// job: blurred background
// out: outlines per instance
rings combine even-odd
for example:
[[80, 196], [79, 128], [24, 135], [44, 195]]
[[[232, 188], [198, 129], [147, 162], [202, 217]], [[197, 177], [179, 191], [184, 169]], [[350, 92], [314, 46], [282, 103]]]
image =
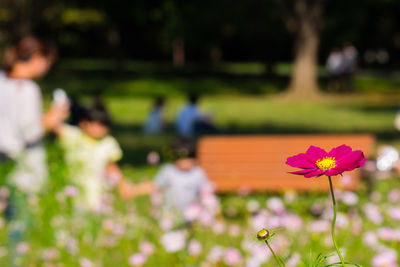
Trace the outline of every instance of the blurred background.
[[[24, 35], [32, 34], [54, 41], [58, 48], [58, 58], [48, 75], [37, 80], [43, 95], [45, 109], [52, 105], [55, 88], [63, 88], [69, 97], [84, 105], [100, 95], [112, 117], [111, 133], [122, 148], [123, 156], [119, 163], [125, 177], [135, 183], [152, 179], [159, 169], [159, 162], [169, 161], [163, 154], [163, 148], [180, 134], [174, 124], [189, 95], [198, 97], [198, 105], [207, 121], [207, 127], [189, 136], [199, 137], [205, 134], [223, 135], [296, 134], [372, 134], [376, 139], [369, 171], [373, 172], [374, 182], [362, 183], [358, 192], [342, 192], [341, 234], [338, 241], [351, 258], [365, 266], [397, 266], [400, 236], [396, 224], [399, 220], [400, 198], [398, 175], [387, 168], [377, 169], [374, 161], [379, 155], [378, 145], [387, 145], [395, 150], [400, 149], [400, 138], [395, 121], [400, 102], [400, 2], [395, 0], [336, 1], [314, 0], [183, 1], [177, 0], [92, 1], [2, 0], [0, 4], [0, 52]], [[289, 228], [289, 232], [277, 238], [276, 247], [293, 266], [312, 266], [300, 263], [312, 254], [314, 259], [320, 251], [327, 253], [334, 251], [327, 240], [329, 224], [323, 210], [330, 205], [326, 194], [314, 193], [299, 194], [294, 191], [279, 193], [262, 193], [238, 192], [217, 195], [221, 211], [214, 225], [195, 228], [192, 234], [173, 236], [181, 247], [171, 253], [160, 238], [167, 230], [150, 211], [152, 207], [148, 196], [142, 196], [126, 203], [116, 197], [111, 213], [94, 218], [75, 216], [70, 203], [65, 200], [65, 187], [69, 185], [66, 167], [54, 136], [46, 136], [51, 194], [30, 200], [38, 223], [27, 239], [20, 242], [16, 266], [110, 266], [117, 263], [121, 266], [161, 266], [168, 261], [174, 266], [275, 266], [266, 249], [254, 241], [248, 241], [260, 226]], [[153, 132], [146, 128], [152, 108], [162, 99], [162, 128]], [[5, 245], [9, 231], [4, 218], [1, 223], [0, 260], [8, 267], [11, 252]], [[191, 246], [198, 251], [192, 252], [188, 248], [192, 239], [196, 240]]]

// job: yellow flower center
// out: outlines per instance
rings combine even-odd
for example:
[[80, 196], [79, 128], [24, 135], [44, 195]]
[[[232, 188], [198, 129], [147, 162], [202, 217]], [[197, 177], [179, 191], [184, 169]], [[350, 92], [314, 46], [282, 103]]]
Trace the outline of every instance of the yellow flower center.
[[335, 167], [336, 163], [336, 161], [334, 157], [324, 157], [326, 158], [318, 159], [316, 162], [317, 167], [322, 170], [327, 170]]

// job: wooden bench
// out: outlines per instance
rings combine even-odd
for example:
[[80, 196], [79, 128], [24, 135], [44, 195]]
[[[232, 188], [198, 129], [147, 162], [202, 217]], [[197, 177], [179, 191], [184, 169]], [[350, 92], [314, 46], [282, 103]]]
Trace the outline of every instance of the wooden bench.
[[[287, 172], [297, 170], [285, 164], [287, 157], [306, 152], [310, 145], [318, 146], [328, 151], [332, 148], [344, 144], [348, 145], [355, 150], [362, 150], [367, 158], [371, 156], [376, 139], [372, 135], [360, 134], [358, 135], [274, 135], [252, 136], [228, 136], [206, 137], [199, 140], [198, 147], [198, 157], [200, 165], [204, 168], [209, 177], [215, 184], [218, 192], [236, 192], [240, 190], [259, 191], [276, 191], [280, 192], [288, 190], [307, 191], [324, 191], [329, 190], [329, 183], [325, 176], [307, 179], [302, 176], [290, 174]], [[360, 169], [349, 172], [345, 172], [342, 178], [333, 177], [334, 186], [355, 191], [360, 182]]]

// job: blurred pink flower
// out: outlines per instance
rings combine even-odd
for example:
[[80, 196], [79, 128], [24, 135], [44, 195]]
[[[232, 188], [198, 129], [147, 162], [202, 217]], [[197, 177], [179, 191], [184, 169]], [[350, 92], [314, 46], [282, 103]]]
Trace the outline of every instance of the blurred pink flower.
[[157, 165], [159, 163], [160, 159], [160, 157], [158, 153], [154, 151], [150, 152], [147, 156], [147, 162], [151, 165]]
[[318, 216], [321, 215], [324, 209], [324, 206], [322, 204], [318, 203], [314, 203], [311, 207], [310, 210], [311, 214]]
[[217, 221], [213, 224], [212, 228], [214, 232], [215, 233], [217, 234], [221, 234], [226, 230], [226, 226], [224, 222], [222, 221]]
[[243, 197], [249, 195], [251, 192], [251, 188], [250, 188], [246, 186], [242, 186], [238, 189], [237, 193], [239, 193], [237, 194]]
[[102, 224], [104, 230], [111, 232], [113, 231], [115, 227], [115, 223], [113, 219], [109, 218], [108, 218], [104, 220]]
[[261, 261], [260, 263], [260, 260], [253, 256], [246, 258], [246, 262], [245, 266], [248, 267], [260, 267], [262, 263]]
[[203, 211], [200, 216], [199, 218], [199, 222], [204, 226], [209, 227], [213, 224], [214, 220], [214, 216], [208, 212], [204, 210]]
[[180, 230], [180, 231], [169, 232], [163, 235], [161, 239], [161, 242], [167, 252], [176, 252], [183, 249], [185, 247], [186, 241], [186, 235], [184, 231]]
[[145, 254], [137, 253], [132, 255], [129, 258], [129, 264], [132, 266], [140, 266], [144, 265], [147, 261], [147, 256]]
[[260, 207], [260, 205], [258, 201], [254, 199], [252, 199], [248, 201], [246, 205], [246, 208], [249, 212], [253, 213], [258, 211]]
[[163, 196], [161, 192], [157, 191], [155, 191], [151, 194], [150, 199], [153, 206], [158, 207], [162, 204], [163, 200]]
[[46, 261], [53, 261], [59, 258], [60, 254], [58, 250], [55, 248], [48, 248], [44, 250], [42, 254], [42, 258]]
[[297, 215], [293, 214], [282, 215], [282, 226], [283, 226], [287, 229], [292, 231], [296, 231], [300, 230], [303, 224], [303, 221], [301, 217]]
[[269, 250], [266, 250], [265, 244], [261, 243], [257, 243], [255, 244], [251, 244], [249, 248], [246, 249], [247, 251], [261, 263], [263, 263], [267, 261], [271, 256], [271, 254]]
[[148, 241], [144, 241], [139, 244], [139, 251], [144, 254], [148, 256], [154, 253], [155, 248], [153, 244], [154, 243], [152, 243]]
[[196, 220], [200, 215], [202, 211], [202, 209], [201, 205], [197, 204], [198, 203], [194, 203], [189, 205], [184, 209], [183, 213], [183, 217], [188, 221], [191, 222]]
[[10, 192], [8, 188], [4, 186], [1, 186], [0, 189], [0, 198], [4, 199], [8, 199], [9, 195], [10, 197]]
[[251, 225], [255, 231], [256, 230], [257, 230], [265, 228], [268, 222], [269, 214], [269, 213], [267, 210], [263, 209], [264, 210], [260, 210], [259, 213], [251, 217], [250, 220]]
[[392, 207], [388, 209], [388, 213], [390, 217], [396, 220], [400, 221], [400, 207]]
[[330, 222], [326, 220], [315, 220], [308, 223], [307, 230], [312, 233], [317, 233], [328, 232], [330, 229]]
[[384, 251], [380, 253], [373, 258], [371, 263], [373, 267], [398, 267], [397, 260], [397, 255], [396, 251], [387, 249], [387, 250]]
[[211, 263], [215, 263], [219, 262], [224, 254], [224, 249], [220, 246], [214, 246], [209, 253], [207, 258]]
[[119, 223], [117, 224], [116, 224], [113, 230], [113, 233], [117, 236], [122, 236], [124, 235], [126, 230], [125, 225]]
[[330, 176], [341, 174], [345, 171], [349, 171], [363, 166], [366, 160], [362, 151], [358, 150], [353, 152], [350, 146], [342, 145], [332, 149], [329, 153], [318, 147], [310, 146], [306, 153], [302, 153], [288, 158], [286, 162], [290, 166], [303, 169], [303, 170], [291, 172], [293, 174], [303, 175], [307, 178], [315, 177], [323, 175]]
[[388, 200], [392, 202], [398, 202], [400, 199], [400, 190], [396, 189], [394, 189], [390, 191], [388, 195]]
[[79, 261], [80, 267], [95, 267], [95, 264], [93, 262], [86, 258], [81, 258]]
[[64, 194], [69, 197], [74, 197], [78, 195], [79, 194], [79, 190], [75, 186], [67, 185], [69, 186], [65, 186], [64, 190]]
[[298, 266], [299, 262], [300, 264], [301, 258], [301, 257], [299, 253], [294, 253], [286, 262], [286, 266], [289, 267], [294, 267]]
[[356, 193], [350, 191], [346, 191], [341, 194], [341, 199], [343, 203], [349, 206], [354, 206], [358, 201], [358, 197]]
[[26, 242], [21, 242], [17, 244], [16, 250], [18, 254], [23, 254], [21, 255], [28, 253], [30, 249], [30, 248], [29, 244]]
[[378, 243], [378, 239], [376, 233], [371, 231], [368, 231], [364, 233], [363, 238], [364, 243], [368, 245], [369, 247], [373, 247], [377, 245]]
[[201, 205], [209, 212], [212, 214], [217, 214], [220, 210], [220, 203], [218, 198], [213, 194], [203, 194], [200, 200]]
[[272, 197], [267, 200], [267, 207], [272, 211], [278, 214], [283, 214], [281, 213], [285, 212], [285, 208], [283, 203], [281, 199], [277, 197]]
[[292, 203], [296, 200], [297, 196], [297, 192], [293, 190], [289, 190], [284, 193], [284, 199], [286, 203]]
[[201, 243], [197, 240], [195, 239], [193, 239], [189, 242], [188, 247], [189, 255], [194, 256], [199, 256], [202, 252], [202, 247]]
[[282, 220], [281, 216], [280, 216], [272, 215], [274, 216], [269, 216], [267, 222], [268, 223], [264, 226], [269, 229], [278, 228], [282, 226]]
[[377, 234], [379, 238], [385, 241], [390, 241], [394, 240], [395, 236], [395, 231], [392, 229], [388, 227], [382, 227], [378, 229]]
[[241, 227], [237, 224], [233, 224], [229, 226], [228, 230], [228, 234], [231, 236], [236, 237], [240, 235], [241, 233]]
[[173, 226], [173, 220], [172, 216], [166, 215], [161, 218], [160, 225], [161, 228], [166, 231], [170, 230]]
[[339, 228], [346, 228], [349, 224], [349, 220], [347, 216], [343, 213], [338, 213], [337, 216], [336, 226]]
[[376, 224], [380, 224], [383, 222], [383, 218], [381, 213], [376, 205], [371, 203], [366, 203], [363, 208], [363, 210], [367, 218], [368, 219], [372, 222]]
[[79, 250], [78, 246], [78, 242], [75, 238], [70, 237], [67, 241], [66, 248], [69, 254], [73, 255], [77, 254], [78, 250]]
[[234, 266], [240, 264], [243, 260], [243, 258], [240, 252], [235, 248], [227, 248], [224, 253], [224, 263], [229, 266]]

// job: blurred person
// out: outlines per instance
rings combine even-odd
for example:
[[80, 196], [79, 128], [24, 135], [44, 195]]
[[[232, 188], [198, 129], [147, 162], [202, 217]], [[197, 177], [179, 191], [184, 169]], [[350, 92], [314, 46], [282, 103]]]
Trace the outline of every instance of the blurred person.
[[347, 74], [353, 74], [356, 70], [357, 68], [358, 52], [354, 45], [349, 42], [348, 42], [344, 44], [343, 49], [343, 61], [342, 65], [343, 71]]
[[216, 129], [212, 122], [211, 116], [207, 116], [201, 112], [197, 105], [199, 99], [198, 95], [193, 94], [189, 96], [189, 103], [184, 106], [179, 113], [176, 119], [176, 127], [178, 134], [182, 137], [188, 138], [193, 137], [197, 134], [208, 133], [212, 133], [216, 132]]
[[342, 73], [343, 55], [342, 51], [341, 50], [337, 48], [333, 48], [330, 53], [327, 60], [326, 65], [327, 68], [330, 76], [329, 81], [329, 85], [328, 85], [332, 90], [337, 91], [340, 89], [341, 85], [340, 86], [340, 81]]
[[179, 215], [174, 218], [180, 221], [183, 217], [185, 212], [192, 204], [199, 204], [201, 197], [206, 197], [213, 193], [213, 187], [204, 170], [197, 164], [196, 155], [196, 148], [195, 143], [187, 139], [179, 139], [170, 145], [170, 147], [164, 152], [173, 162], [164, 164], [155, 176], [154, 182], [143, 182], [137, 189], [136, 194], [143, 194], [152, 193], [157, 195], [161, 194], [163, 198], [162, 205], [163, 214], [171, 214]]
[[154, 107], [153, 108], [150, 112], [143, 129], [146, 134], [158, 134], [162, 133], [163, 130], [165, 125], [163, 117], [163, 113], [165, 102], [164, 98], [157, 98], [154, 103]]
[[[132, 185], [124, 179], [117, 162], [122, 158], [122, 151], [116, 139], [110, 135], [111, 117], [101, 101], [100, 97], [96, 97], [95, 101], [91, 107], [85, 109], [78, 122], [78, 127], [66, 124], [59, 124], [54, 129], [65, 152], [65, 159], [69, 167], [70, 175], [72, 182], [80, 188], [81, 192], [77, 198], [78, 207], [84, 210], [96, 211], [100, 211], [103, 203], [104, 192], [116, 185], [122, 198], [127, 198]], [[129, 197], [135, 196], [131, 191]]]
[[354, 45], [348, 42], [344, 44], [343, 51], [342, 70], [343, 74], [342, 75], [343, 77], [344, 89], [350, 91], [353, 89], [352, 80], [355, 73], [357, 69], [358, 63], [358, 52]]
[[28, 232], [32, 219], [30, 212], [26, 209], [29, 197], [34, 194], [40, 193], [46, 184], [47, 176], [46, 156], [42, 141], [45, 131], [67, 116], [67, 107], [53, 105], [47, 113], [42, 114], [42, 95], [39, 87], [33, 80], [46, 74], [52, 65], [56, 57], [56, 48], [51, 44], [32, 36], [25, 36], [5, 50], [3, 61], [3, 71], [0, 76], [0, 165], [12, 161], [12, 170], [7, 174], [6, 181], [11, 190], [5, 213], [7, 221], [22, 223], [25, 230], [15, 228], [10, 231], [9, 241], [11, 266], [15, 266], [14, 260], [17, 256], [15, 252], [16, 245], [21, 239], [24, 232]]
[[168, 153], [173, 163], [168, 163], [163, 165], [155, 177], [154, 183], [157, 191], [158, 189], [164, 196], [164, 208], [168, 210], [173, 210], [181, 213], [191, 204], [199, 201], [199, 197], [202, 190], [210, 188], [211, 185], [204, 170], [197, 164], [196, 155], [196, 145], [192, 141], [185, 139], [180, 139], [171, 145]]
[[55, 48], [33, 36], [28, 36], [23, 38], [15, 44], [7, 49], [4, 55], [4, 60], [3, 65], [4, 73], [0, 77], [0, 153], [3, 158], [8, 158], [15, 161], [15, 167], [9, 178], [9, 182], [23, 192], [39, 192], [42, 188], [46, 181], [47, 174], [47, 170], [45, 162], [45, 151], [41, 143], [45, 130], [49, 128], [66, 117], [67, 111], [67, 107], [53, 105], [46, 114], [42, 115], [42, 98], [40, 88], [33, 80], [46, 74], [53, 63], [56, 53]]

